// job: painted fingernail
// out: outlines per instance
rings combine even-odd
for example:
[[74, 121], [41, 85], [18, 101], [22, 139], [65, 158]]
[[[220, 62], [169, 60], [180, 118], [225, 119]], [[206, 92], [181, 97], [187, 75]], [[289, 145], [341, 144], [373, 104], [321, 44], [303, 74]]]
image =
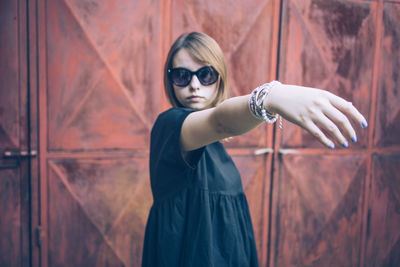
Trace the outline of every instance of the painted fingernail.
[[347, 148], [348, 146], [348, 142], [346, 140], [342, 145], [343, 147]]
[[355, 143], [356, 141], [357, 143], [357, 137], [355, 136], [354, 135], [351, 139], [351, 141]]
[[362, 122], [362, 127], [365, 128], [369, 125], [368, 124], [365, 120]]
[[328, 147], [331, 149], [334, 149], [335, 148], [334, 144], [332, 144]]

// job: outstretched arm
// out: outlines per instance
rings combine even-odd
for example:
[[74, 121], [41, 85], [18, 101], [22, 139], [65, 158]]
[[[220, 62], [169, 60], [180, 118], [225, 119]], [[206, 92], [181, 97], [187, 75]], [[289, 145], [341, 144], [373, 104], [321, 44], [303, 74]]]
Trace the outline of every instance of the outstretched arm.
[[[294, 123], [307, 130], [321, 142], [328, 147], [333, 147], [333, 141], [326, 136], [322, 130], [326, 131], [331, 136], [342, 145], [347, 143], [347, 138], [356, 141], [356, 133], [349, 120], [349, 118], [366, 127], [366, 120], [358, 110], [349, 102], [333, 94], [323, 90], [313, 88], [298, 86], [281, 84], [273, 88], [265, 100], [264, 105], [267, 110], [271, 112], [276, 112], [289, 121]], [[251, 113], [248, 107], [248, 103], [249, 95], [229, 98], [216, 107], [209, 109], [191, 113], [185, 120], [182, 127], [181, 138], [182, 151], [190, 151], [225, 138], [242, 134], [247, 132], [259, 125], [262, 121], [254, 117]]]

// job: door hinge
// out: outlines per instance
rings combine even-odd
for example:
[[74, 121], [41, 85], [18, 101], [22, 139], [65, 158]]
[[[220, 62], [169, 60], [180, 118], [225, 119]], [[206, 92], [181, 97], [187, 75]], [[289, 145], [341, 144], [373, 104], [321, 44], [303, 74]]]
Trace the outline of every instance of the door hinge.
[[41, 245], [43, 236], [42, 235], [42, 226], [40, 225], [36, 227], [36, 244], [39, 248]]

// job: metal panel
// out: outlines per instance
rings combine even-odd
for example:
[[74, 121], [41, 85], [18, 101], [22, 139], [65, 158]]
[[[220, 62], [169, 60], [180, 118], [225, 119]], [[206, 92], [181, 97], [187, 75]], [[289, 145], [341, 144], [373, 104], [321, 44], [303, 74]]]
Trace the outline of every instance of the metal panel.
[[334, 151], [328, 151], [307, 132], [289, 123], [284, 123], [284, 131], [277, 131], [280, 147], [286, 148], [276, 162], [279, 171], [273, 181], [271, 244], [271, 253], [270, 266], [362, 266], [364, 261], [366, 208], [364, 199], [368, 200], [372, 149], [371, 142], [375, 119], [374, 112], [376, 100], [377, 54], [378, 37], [380, 32], [379, 21], [381, 9], [379, 1], [325, 1], [319, 0], [309, 1], [285, 0], [283, 4], [282, 33], [279, 77], [283, 82], [326, 89], [352, 102], [366, 117], [371, 127], [366, 130], [355, 124], [358, 140], [356, 144], [351, 143], [349, 149], [341, 148], [339, 143]]
[[143, 232], [147, 217], [148, 208], [151, 203], [151, 195], [149, 183], [143, 181], [148, 181], [147, 158], [127, 157], [118, 158], [114, 157], [110, 159], [58, 159], [49, 161], [49, 182], [48, 186], [49, 214], [49, 266], [59, 266], [71, 261], [76, 266], [140, 266]]
[[395, 145], [400, 145], [400, 106], [399, 104], [400, 94], [400, 31], [399, 27], [400, 21], [400, 5], [393, 3], [385, 3], [383, 7], [383, 31], [381, 37], [379, 76], [379, 84], [376, 118], [376, 122], [374, 142], [378, 147], [389, 147]]
[[[26, 19], [25, 15], [26, 9], [25, 3], [20, 1], [0, 1], [0, 8], [1, 12], [0, 19], [0, 135], [0, 234], [1, 238], [0, 245], [0, 266], [30, 266], [30, 246], [29, 211], [31, 198], [29, 190], [30, 182], [28, 157], [19, 157], [22, 151], [28, 153], [28, 133], [27, 89], [26, 64], [27, 60], [26, 49], [27, 38]], [[14, 155], [9, 157], [6, 155]]]
[[400, 155], [399, 138], [400, 130], [399, 125], [400, 119], [399, 104], [400, 98], [399, 91], [400, 83], [398, 77], [400, 73], [400, 32], [399, 28], [400, 18], [400, 2], [382, 3], [381, 23], [382, 31], [379, 36], [381, 42], [378, 48], [379, 68], [379, 76], [377, 80], [377, 100], [375, 117], [374, 138], [372, 143], [375, 151], [371, 160], [372, 169], [371, 173], [370, 192], [367, 202], [365, 254], [365, 266], [400, 266], [400, 260], [400, 182]]
[[148, 158], [149, 132], [152, 124], [162, 107], [162, 78], [160, 16], [160, 1], [60, 1], [39, 1], [39, 20], [45, 18], [39, 24], [40, 38], [39, 42], [44, 45], [39, 61], [40, 71], [45, 78], [40, 81], [41, 152], [42, 212], [43, 227], [45, 232], [42, 249], [42, 266], [61, 266], [67, 263], [74, 266], [140, 266], [141, 259], [144, 230], [152, 199], [150, 189], [148, 173]]
[[[376, 3], [370, 2], [336, 1], [305, 1], [289, 0], [284, 2], [284, 15], [283, 13], [280, 71], [280, 78], [283, 82], [325, 89], [350, 101], [369, 119], [369, 111], [371, 107], [371, 95], [375, 37]], [[285, 123], [282, 138], [282, 146], [286, 147], [315, 148], [322, 148], [321, 144], [311, 135], [290, 123]], [[360, 130], [360, 126], [356, 125], [359, 143], [351, 145], [358, 148], [365, 147], [368, 142], [368, 132]]]
[[288, 154], [281, 157], [279, 176], [274, 180], [272, 222], [273, 227], [271, 235], [272, 245], [270, 266], [358, 266], [360, 249], [360, 237], [364, 181], [367, 166], [365, 157], [358, 155], [313, 154], [306, 155], [300, 154], [296, 155]]
[[373, 158], [373, 176], [370, 197], [368, 205], [368, 219], [366, 255], [365, 266], [400, 266], [400, 222], [400, 174], [399, 170], [400, 162], [400, 154], [395, 155], [375, 155]]

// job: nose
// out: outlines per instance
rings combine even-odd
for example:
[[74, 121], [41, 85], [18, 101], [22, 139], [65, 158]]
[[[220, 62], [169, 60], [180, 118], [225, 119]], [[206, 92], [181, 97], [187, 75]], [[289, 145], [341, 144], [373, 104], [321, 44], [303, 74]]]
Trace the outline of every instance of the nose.
[[201, 84], [197, 77], [198, 76], [194, 74], [192, 77], [190, 84], [190, 87], [194, 90], [196, 90], [200, 88]]

